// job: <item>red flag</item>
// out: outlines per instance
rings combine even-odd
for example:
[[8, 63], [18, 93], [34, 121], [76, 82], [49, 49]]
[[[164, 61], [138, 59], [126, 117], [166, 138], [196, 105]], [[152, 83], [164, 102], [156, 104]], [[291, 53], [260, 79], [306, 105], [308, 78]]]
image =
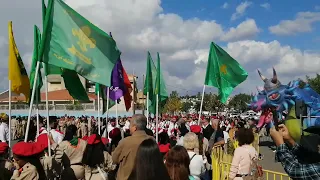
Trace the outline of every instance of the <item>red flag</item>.
[[123, 97], [124, 97], [125, 107], [126, 105], [126, 111], [127, 111], [131, 108], [132, 96], [131, 98], [132, 87], [130, 81], [126, 72], [124, 68], [122, 66], [123, 77], [125, 88], [126, 88], [125, 93]]

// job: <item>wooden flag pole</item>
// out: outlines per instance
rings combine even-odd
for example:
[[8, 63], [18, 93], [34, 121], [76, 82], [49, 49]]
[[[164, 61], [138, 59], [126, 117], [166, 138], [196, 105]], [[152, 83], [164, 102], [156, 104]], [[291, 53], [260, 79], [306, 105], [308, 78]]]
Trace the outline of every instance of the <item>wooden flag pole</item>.
[[11, 80], [9, 80], [9, 113], [8, 111], [9, 120], [8, 124], [9, 128], [9, 147], [11, 147], [11, 98], [12, 94], [11, 93]]
[[25, 138], [24, 141], [27, 142], [29, 131], [30, 124], [31, 118], [32, 108], [34, 101], [35, 91], [39, 72], [40, 63], [38, 60], [37, 62], [35, 74], [33, 86], [31, 96], [29, 111], [27, 125], [25, 134]]
[[202, 110], [204, 98], [205, 88], [205, 84], [203, 87], [202, 97], [200, 107], [198, 121], [198, 125], [200, 125], [201, 119]]

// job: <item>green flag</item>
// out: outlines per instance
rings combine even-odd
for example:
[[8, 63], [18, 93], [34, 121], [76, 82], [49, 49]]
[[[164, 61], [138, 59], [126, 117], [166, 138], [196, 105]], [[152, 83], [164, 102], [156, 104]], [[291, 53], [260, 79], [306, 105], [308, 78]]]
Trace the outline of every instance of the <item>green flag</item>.
[[[44, 69], [45, 74], [46, 76], [51, 75], [61, 75], [63, 78], [65, 86], [71, 96], [75, 99], [84, 102], [89, 102], [89, 99], [86, 90], [83, 85], [77, 73], [74, 71], [58, 67], [54, 65], [49, 64], [45, 64]], [[45, 18], [47, 11], [47, 9], [45, 5], [44, 0], [42, 0], [42, 17], [43, 23], [44, 25]], [[50, 6], [50, 1], [49, 4]], [[51, 4], [52, 6], [52, 1]]]
[[87, 79], [107, 86], [111, 86], [111, 74], [114, 66], [120, 55], [120, 52], [117, 47], [114, 39], [84, 18], [61, 0], [49, 0], [46, 12], [44, 26], [43, 38], [39, 55], [44, 55], [44, 62], [59, 67], [75, 71], [79, 74]]
[[247, 79], [248, 74], [241, 66], [241, 65], [219, 46], [212, 42], [211, 45], [209, 54], [207, 67], [205, 80], [204, 84], [209, 86], [213, 86], [219, 88], [219, 95], [221, 103], [225, 103], [235, 87]]
[[161, 113], [163, 108], [165, 104], [167, 99], [168, 99], [168, 95], [165, 82], [162, 75], [160, 63], [160, 57], [158, 52], [157, 55], [157, 71], [156, 80], [155, 91], [155, 95], [158, 95], [159, 97], [159, 112]]
[[147, 92], [149, 92], [149, 99], [146, 100], [149, 101], [149, 112], [155, 114], [156, 112], [155, 113], [156, 108], [155, 103], [156, 105], [156, 100], [154, 94], [155, 84], [156, 82], [157, 70], [155, 65], [150, 54], [150, 52], [148, 52], [147, 60], [146, 77], [144, 85], [144, 92], [143, 90], [144, 95], [147, 95]]
[[[41, 38], [41, 34], [40, 31], [36, 25], [34, 27], [34, 46], [32, 60], [31, 68], [30, 73], [30, 83], [31, 91], [29, 92], [32, 92], [33, 85], [35, 76], [36, 66], [36, 65], [38, 61], [38, 52], [40, 45]], [[41, 72], [39, 68], [38, 74], [35, 93], [34, 99], [34, 103], [38, 104], [39, 103], [41, 102], [41, 93], [40, 91], [43, 85]], [[31, 98], [31, 95], [30, 96]]]

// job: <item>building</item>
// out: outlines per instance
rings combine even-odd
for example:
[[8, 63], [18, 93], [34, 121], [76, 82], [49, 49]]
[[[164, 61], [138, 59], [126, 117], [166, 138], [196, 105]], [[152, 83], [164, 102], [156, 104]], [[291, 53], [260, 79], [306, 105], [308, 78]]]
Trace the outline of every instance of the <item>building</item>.
[[[75, 105], [75, 102], [79, 106], [84, 106], [83, 110], [84, 109], [90, 109], [94, 111], [96, 108], [98, 103], [97, 98], [95, 94], [95, 83], [91, 82], [80, 76], [79, 76], [81, 81], [83, 85], [87, 91], [90, 101], [91, 102], [79, 105], [79, 103], [71, 97], [65, 87], [63, 79], [60, 75], [49, 75], [48, 78], [48, 101], [50, 106], [59, 107], [64, 105], [66, 107], [70, 105]], [[139, 77], [132, 75], [127, 75], [130, 81], [133, 89], [131, 93], [132, 99], [133, 99], [131, 107], [128, 112], [135, 113], [137, 98], [137, 85], [136, 81]], [[24, 103], [26, 98], [22, 95], [18, 95], [13, 93], [11, 97], [11, 101], [13, 106], [19, 105], [19, 107], [23, 107], [27, 108], [29, 106]], [[4, 106], [8, 106], [9, 99], [9, 95], [8, 90], [0, 94], [0, 105]], [[122, 112], [126, 111], [124, 101], [122, 97], [120, 103], [108, 110], [111, 111], [117, 111]], [[46, 97], [44, 91], [41, 94], [41, 102], [40, 106], [44, 106]], [[2, 109], [6, 109], [8, 107], [2, 107]]]

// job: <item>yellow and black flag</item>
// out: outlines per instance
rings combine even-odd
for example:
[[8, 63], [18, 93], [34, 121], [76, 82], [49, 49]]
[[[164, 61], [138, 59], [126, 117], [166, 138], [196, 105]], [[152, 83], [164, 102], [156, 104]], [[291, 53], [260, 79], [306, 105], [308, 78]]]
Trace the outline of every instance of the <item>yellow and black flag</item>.
[[12, 27], [12, 22], [10, 21], [8, 25], [9, 43], [8, 70], [8, 79], [11, 80], [11, 87], [8, 88], [10, 88], [12, 92], [19, 94], [23, 93], [26, 99], [26, 102], [29, 102], [30, 96], [30, 83], [27, 72], [24, 66], [23, 62], [21, 58], [18, 50], [16, 46], [13, 34]]

